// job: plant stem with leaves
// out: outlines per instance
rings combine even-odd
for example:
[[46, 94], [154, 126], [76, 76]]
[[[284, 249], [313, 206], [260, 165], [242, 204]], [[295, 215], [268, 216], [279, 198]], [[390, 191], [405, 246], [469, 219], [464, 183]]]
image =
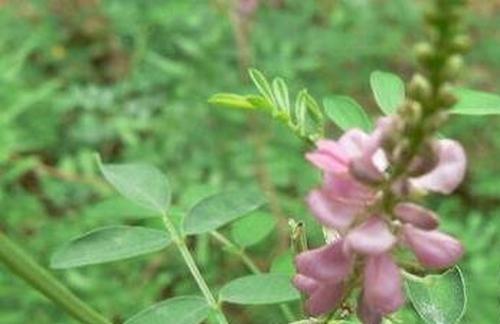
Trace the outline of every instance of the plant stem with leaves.
[[173, 241], [177, 247], [197, 284], [206, 300], [208, 304], [215, 311], [215, 315], [217, 319], [220, 324], [227, 324], [228, 321], [220, 306], [217, 302], [196, 264], [194, 259], [186, 245], [184, 240], [168, 217], [166, 213], [162, 213], [162, 218], [165, 226], [167, 230], [171, 236]]

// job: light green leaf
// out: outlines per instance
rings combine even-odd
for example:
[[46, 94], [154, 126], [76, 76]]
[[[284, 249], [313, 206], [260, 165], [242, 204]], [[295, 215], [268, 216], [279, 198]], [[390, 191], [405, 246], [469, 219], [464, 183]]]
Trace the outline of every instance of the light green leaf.
[[203, 199], [193, 207], [184, 220], [184, 228], [186, 234], [199, 234], [211, 231], [239, 218], [256, 209], [263, 205], [265, 202], [264, 196], [258, 191], [249, 189], [243, 190], [229, 191], [213, 195]]
[[431, 275], [421, 278], [410, 275], [405, 275], [405, 285], [408, 296], [419, 316], [428, 324], [457, 324], [464, 314], [466, 306], [466, 295], [464, 279], [458, 266], [456, 266], [440, 275]]
[[209, 103], [226, 107], [230, 108], [241, 109], [255, 109], [256, 107], [249, 102], [245, 96], [235, 94], [227, 93], [219, 93], [212, 96], [208, 101]]
[[398, 108], [402, 105], [405, 99], [405, 88], [404, 83], [397, 75], [390, 73], [379, 71], [373, 71], [370, 76], [370, 85], [376, 101], [378, 105], [385, 114], [388, 115], [395, 113]]
[[236, 243], [241, 247], [245, 247], [257, 244], [264, 239], [271, 233], [275, 226], [276, 222], [275, 218], [268, 213], [257, 211], [234, 222], [231, 228], [231, 236]]
[[371, 120], [361, 106], [356, 101], [349, 97], [343, 96], [331, 96], [324, 99], [325, 110], [328, 117], [338, 126], [343, 130], [347, 130], [353, 128], [359, 128], [365, 131], [369, 131], [373, 128]]
[[198, 324], [203, 322], [208, 316], [210, 312], [210, 307], [202, 297], [194, 296], [183, 296], [172, 298], [153, 305], [135, 315], [126, 321], [125, 324]]
[[116, 190], [128, 199], [146, 208], [157, 211], [160, 214], [166, 212], [170, 204], [171, 192], [168, 180], [162, 172], [152, 166], [144, 164], [100, 164], [101, 171], [108, 182], [114, 186]]
[[454, 93], [457, 97], [458, 101], [451, 111], [451, 113], [457, 114], [474, 115], [496, 115], [500, 114], [500, 97], [499, 95], [483, 92], [462, 88], [457, 88]]
[[280, 109], [285, 111], [288, 115], [290, 112], [290, 105], [289, 94], [288, 89], [286, 84], [282, 78], [275, 78], [272, 84], [274, 95], [277, 104]]
[[270, 304], [279, 303], [296, 300], [300, 298], [300, 294], [293, 286], [289, 277], [282, 274], [259, 274], [239, 278], [226, 284], [220, 291], [220, 299], [227, 302], [239, 304], [253, 305], [264, 304]]
[[153, 252], [161, 250], [168, 246], [171, 240], [167, 232], [142, 227], [124, 226], [111, 226], [94, 230], [72, 240], [58, 249], [52, 256], [50, 264], [52, 268], [61, 269], [71, 268], [126, 259]]
[[276, 104], [271, 87], [265, 76], [259, 71], [255, 69], [249, 69], [249, 73], [250, 77], [255, 85], [257, 87], [259, 91], [269, 102], [270, 103], [274, 105]]

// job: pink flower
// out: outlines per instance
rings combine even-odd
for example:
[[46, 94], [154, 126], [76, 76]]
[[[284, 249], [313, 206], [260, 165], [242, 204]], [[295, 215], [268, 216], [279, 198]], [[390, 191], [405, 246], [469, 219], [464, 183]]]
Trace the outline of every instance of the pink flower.
[[412, 249], [420, 263], [427, 268], [440, 269], [449, 267], [456, 264], [463, 254], [463, 248], [460, 242], [452, 237], [436, 230], [426, 231], [408, 224], [403, 226], [403, 233], [404, 241]]
[[352, 230], [346, 235], [344, 248], [348, 251], [353, 251], [360, 254], [367, 255], [378, 255], [389, 251], [396, 242], [396, 238], [392, 234], [383, 219], [377, 216], [373, 216], [365, 222]]
[[432, 145], [438, 159], [427, 156], [417, 156], [418, 163], [427, 167], [418, 169], [423, 173], [430, 169], [427, 173], [413, 178], [403, 176], [394, 183], [390, 183], [393, 196], [388, 201], [392, 211], [386, 209], [385, 191], [381, 190], [379, 184], [385, 184], [388, 160], [382, 147], [385, 140], [396, 127], [398, 120], [393, 117], [387, 117], [379, 120], [374, 131], [370, 135], [356, 129], [347, 131], [338, 141], [322, 140], [317, 142], [317, 149], [306, 155], [307, 160], [324, 172], [324, 182], [322, 187], [311, 191], [307, 198], [307, 202], [315, 218], [330, 232], [335, 234], [335, 240], [320, 248], [301, 253], [296, 258], [297, 273], [293, 282], [301, 292], [307, 295], [306, 310], [314, 316], [330, 312], [339, 304], [344, 296], [344, 283], [350, 276], [356, 259], [356, 267], [363, 265], [363, 288], [357, 311], [358, 317], [366, 324], [379, 324], [384, 316], [395, 311], [403, 305], [405, 300], [401, 284], [400, 270], [391, 257], [391, 251], [398, 241], [411, 248], [419, 262], [425, 267], [441, 269], [451, 266], [457, 262], [463, 253], [463, 248], [457, 240], [436, 230], [439, 223], [436, 213], [408, 200], [409, 194], [413, 188], [450, 194], [464, 178], [466, 161], [465, 154], [459, 143], [449, 140], [438, 140]]
[[304, 252], [297, 256], [295, 260], [298, 273], [294, 278], [294, 285], [301, 291], [309, 296], [305, 306], [308, 313], [315, 316], [325, 313], [335, 308], [341, 300], [343, 295], [343, 287], [345, 278], [349, 275], [352, 267], [352, 258], [343, 252], [343, 240], [338, 240], [320, 248]]
[[433, 191], [445, 194], [449, 194], [455, 190], [462, 181], [465, 175], [466, 165], [466, 155], [461, 145], [455, 141], [447, 139], [443, 139], [436, 142], [434, 146], [436, 152], [438, 156], [438, 163], [435, 168], [428, 173], [424, 175], [410, 180], [411, 184], [417, 188]]
[[395, 206], [394, 211], [395, 216], [399, 218], [402, 222], [411, 224], [422, 229], [432, 230], [436, 228], [439, 223], [436, 214], [432, 211], [413, 203], [407, 202], [402, 202], [404, 203], [399, 203]]

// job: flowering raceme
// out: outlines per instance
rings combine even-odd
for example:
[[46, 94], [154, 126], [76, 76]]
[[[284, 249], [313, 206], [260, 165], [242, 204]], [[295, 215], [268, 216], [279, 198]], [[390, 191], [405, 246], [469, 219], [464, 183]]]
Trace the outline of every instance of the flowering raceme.
[[[316, 150], [306, 155], [307, 159], [324, 173], [323, 187], [311, 191], [307, 199], [310, 209], [315, 217], [335, 238], [320, 248], [303, 252], [296, 257], [297, 274], [294, 279], [295, 286], [308, 297], [305, 307], [309, 314], [316, 316], [333, 311], [343, 299], [347, 288], [361, 275], [363, 279], [363, 287], [359, 300], [357, 313], [364, 323], [379, 323], [384, 315], [394, 312], [404, 304], [401, 275], [392, 253], [396, 247], [409, 247], [420, 264], [425, 268], [442, 269], [454, 265], [463, 253], [462, 245], [455, 239], [437, 230], [438, 218], [435, 213], [410, 200], [413, 192], [432, 191], [445, 194], [451, 193], [461, 182], [465, 174], [466, 159], [464, 151], [459, 143], [447, 139], [431, 141], [427, 155], [419, 154], [407, 166], [408, 171], [394, 181], [388, 181], [392, 158], [384, 149], [384, 145], [397, 125], [399, 116], [380, 118], [372, 134], [367, 134], [357, 129], [348, 130], [338, 141], [318, 140]], [[389, 191], [393, 198], [388, 206], [384, 197]]]

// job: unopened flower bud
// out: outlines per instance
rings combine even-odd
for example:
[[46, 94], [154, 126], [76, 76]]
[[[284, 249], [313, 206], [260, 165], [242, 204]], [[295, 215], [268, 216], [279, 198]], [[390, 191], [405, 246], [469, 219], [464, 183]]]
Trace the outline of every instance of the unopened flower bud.
[[442, 72], [445, 79], [452, 80], [458, 75], [461, 70], [463, 66], [463, 59], [461, 55], [457, 54], [450, 56], [446, 61]]
[[447, 112], [443, 111], [435, 114], [430, 118], [426, 121], [425, 129], [427, 133], [434, 133], [439, 130], [443, 123], [449, 118], [449, 114]]
[[431, 85], [427, 79], [423, 76], [420, 74], [415, 74], [412, 79], [409, 85], [409, 95], [413, 98], [420, 101], [426, 101], [430, 98], [432, 93], [432, 89]]
[[457, 100], [458, 100], [454, 94], [453, 94], [451, 85], [446, 83], [441, 86], [438, 90], [438, 98], [440, 106], [447, 108], [454, 106], [457, 102]]
[[397, 144], [392, 153], [391, 160], [391, 162], [397, 163], [395, 162], [402, 160], [408, 153], [408, 149], [410, 145], [409, 140], [407, 139], [403, 139]]
[[451, 44], [451, 48], [454, 52], [461, 53], [467, 52], [470, 49], [471, 45], [471, 38], [466, 35], [456, 35], [452, 40], [450, 46]]
[[429, 64], [435, 58], [436, 54], [434, 49], [431, 44], [430, 44], [426, 42], [421, 42], [423, 43], [419, 43], [414, 47], [414, 51], [418, 61], [422, 64]]

